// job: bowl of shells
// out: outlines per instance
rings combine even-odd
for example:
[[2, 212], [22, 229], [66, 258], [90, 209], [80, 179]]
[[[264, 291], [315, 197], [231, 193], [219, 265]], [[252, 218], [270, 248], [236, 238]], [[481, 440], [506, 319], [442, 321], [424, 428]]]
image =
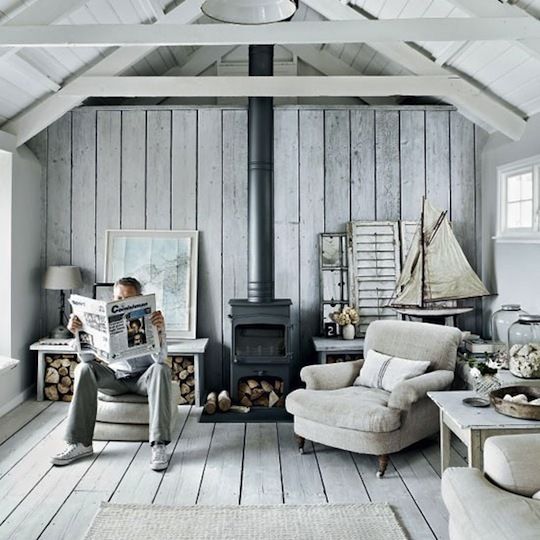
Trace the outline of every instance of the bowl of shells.
[[511, 417], [523, 419], [540, 420], [540, 386], [506, 386], [490, 392], [490, 400], [495, 409], [500, 413]]

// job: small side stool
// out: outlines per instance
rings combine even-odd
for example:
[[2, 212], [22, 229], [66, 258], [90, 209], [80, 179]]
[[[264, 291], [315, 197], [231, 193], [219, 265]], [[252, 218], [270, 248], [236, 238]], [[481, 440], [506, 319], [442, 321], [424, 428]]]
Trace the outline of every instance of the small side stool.
[[[94, 440], [134, 441], [139, 442], [149, 441], [149, 408], [147, 396], [129, 393], [113, 396], [98, 392], [98, 403], [96, 423], [94, 433]], [[171, 431], [173, 433], [179, 419], [178, 402], [180, 395], [179, 385], [171, 382], [171, 403], [172, 407], [171, 424]]]

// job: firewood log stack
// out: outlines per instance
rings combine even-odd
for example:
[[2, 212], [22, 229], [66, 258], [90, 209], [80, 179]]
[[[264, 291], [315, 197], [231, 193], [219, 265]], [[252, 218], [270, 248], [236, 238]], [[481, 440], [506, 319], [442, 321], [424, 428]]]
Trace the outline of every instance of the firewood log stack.
[[240, 404], [247, 407], [257, 406], [264, 407], [284, 407], [284, 402], [283, 391], [284, 385], [283, 381], [278, 379], [272, 380], [268, 379], [253, 379], [245, 379], [239, 383], [238, 392]]
[[66, 355], [53, 355], [45, 357], [45, 368], [44, 393], [47, 399], [54, 401], [62, 401], [71, 402], [73, 395], [73, 390], [74, 374], [78, 361], [75, 355], [70, 356]]
[[173, 381], [178, 381], [180, 389], [180, 397], [178, 403], [180, 405], [186, 404], [190, 405], [195, 403], [195, 373], [194, 360], [190, 357], [174, 356], [168, 358], [168, 363], [171, 368]]

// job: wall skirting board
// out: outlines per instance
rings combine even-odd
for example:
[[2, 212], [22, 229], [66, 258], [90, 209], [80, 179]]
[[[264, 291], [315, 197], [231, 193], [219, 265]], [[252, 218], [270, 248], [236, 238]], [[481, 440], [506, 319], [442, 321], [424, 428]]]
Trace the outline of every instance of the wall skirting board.
[[14, 409], [23, 402], [28, 399], [35, 399], [35, 395], [36, 389], [35, 384], [33, 384], [17, 395], [8, 402], [0, 407], [0, 418], [8, 413]]
[[[247, 110], [242, 107], [169, 107], [154, 108], [83, 107], [67, 114], [28, 143], [42, 163], [45, 177], [43, 244], [45, 264], [72, 264], [81, 266], [86, 287], [80, 292], [90, 295], [92, 283], [103, 279], [105, 229], [198, 229], [200, 233], [198, 334], [210, 338], [207, 372], [210, 386], [219, 386], [226, 375], [231, 341], [228, 299], [247, 296]], [[481, 130], [450, 107], [336, 107], [332, 106], [275, 107], [275, 225], [276, 297], [292, 298], [293, 349], [299, 365], [315, 361], [310, 337], [319, 333], [319, 306], [318, 233], [343, 231], [348, 220], [413, 220], [419, 217], [422, 195], [426, 194], [436, 206], [448, 210], [457, 236], [473, 267], [480, 266], [479, 180], [476, 161]], [[57, 315], [57, 296], [45, 292], [44, 319], [52, 326]], [[479, 314], [464, 319], [464, 325], [475, 330]]]

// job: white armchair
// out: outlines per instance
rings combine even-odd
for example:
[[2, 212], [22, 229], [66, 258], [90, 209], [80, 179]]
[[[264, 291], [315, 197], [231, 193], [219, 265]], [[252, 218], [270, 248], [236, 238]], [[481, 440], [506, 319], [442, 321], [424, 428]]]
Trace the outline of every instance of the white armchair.
[[380, 456], [378, 476], [383, 476], [388, 462], [388, 454], [395, 452], [437, 432], [439, 428], [438, 409], [426, 395], [428, 391], [448, 389], [453, 381], [457, 350], [462, 333], [456, 328], [421, 323], [398, 321], [375, 321], [368, 328], [365, 339], [364, 356], [371, 349], [389, 355], [415, 360], [431, 362], [427, 373], [400, 383], [390, 392], [380, 389], [353, 385], [363, 365], [363, 360], [336, 364], [307, 366], [301, 370], [301, 378], [306, 384], [306, 388], [294, 391], [287, 397], [286, 408], [294, 417], [294, 428], [301, 453], [306, 439], [346, 450]]

